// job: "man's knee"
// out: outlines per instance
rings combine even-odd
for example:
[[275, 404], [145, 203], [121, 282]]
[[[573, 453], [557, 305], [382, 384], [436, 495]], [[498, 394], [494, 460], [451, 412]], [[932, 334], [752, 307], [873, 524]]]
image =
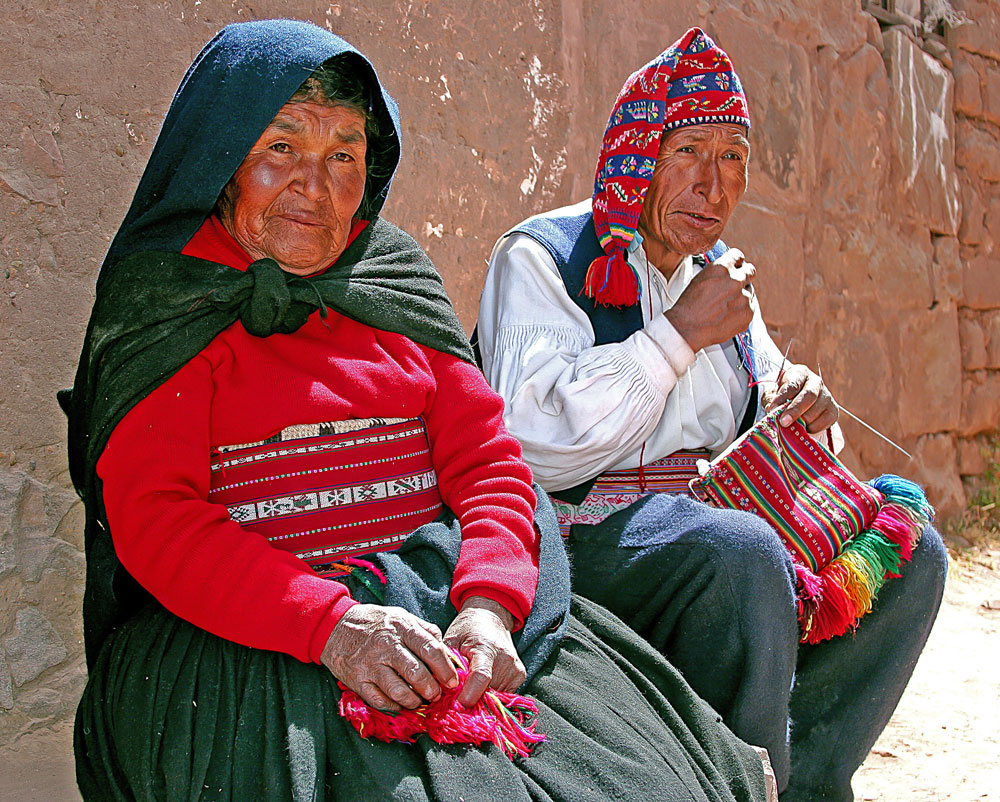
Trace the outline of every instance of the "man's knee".
[[900, 569], [900, 576], [889, 581], [886, 587], [900, 594], [905, 594], [911, 605], [919, 605], [922, 601], [924, 605], [936, 611], [942, 597], [948, 569], [948, 559], [947, 550], [939, 533], [929, 524], [924, 530], [920, 540], [913, 553], [911, 560]]
[[714, 559], [736, 587], [744, 587], [753, 592], [762, 593], [769, 589], [772, 594], [791, 601], [794, 596], [794, 571], [788, 551], [780, 537], [771, 526], [758, 516], [739, 511], [711, 509], [704, 526], [693, 529], [680, 538], [678, 542], [697, 543], [705, 547], [714, 555]]

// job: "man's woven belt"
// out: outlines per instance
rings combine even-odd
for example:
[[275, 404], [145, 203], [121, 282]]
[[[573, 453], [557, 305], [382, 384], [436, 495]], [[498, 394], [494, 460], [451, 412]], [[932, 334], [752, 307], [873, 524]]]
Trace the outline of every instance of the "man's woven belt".
[[579, 505], [574, 505], [552, 498], [562, 535], [567, 537], [573, 524], [597, 524], [616, 512], [629, 506], [647, 494], [656, 493], [690, 494], [689, 481], [698, 475], [696, 461], [708, 459], [710, 453], [706, 450], [682, 450], [637, 469], [606, 472], [598, 477], [589, 493]]

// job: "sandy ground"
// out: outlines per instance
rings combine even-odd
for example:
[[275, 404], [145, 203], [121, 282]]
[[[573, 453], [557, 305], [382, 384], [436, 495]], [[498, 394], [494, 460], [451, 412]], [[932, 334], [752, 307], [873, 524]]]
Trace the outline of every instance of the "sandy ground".
[[[855, 779], [856, 802], [978, 802], [982, 800], [1000, 800], [1000, 545], [953, 559], [944, 603], [928, 644], [895, 715]], [[65, 724], [26, 735], [13, 745], [0, 750], [0, 802], [80, 802], [73, 778], [71, 725]]]
[[976, 802], [980, 800], [1000, 800], [1000, 546], [996, 545], [951, 561], [944, 602], [927, 645], [894, 716], [853, 782], [857, 802]]

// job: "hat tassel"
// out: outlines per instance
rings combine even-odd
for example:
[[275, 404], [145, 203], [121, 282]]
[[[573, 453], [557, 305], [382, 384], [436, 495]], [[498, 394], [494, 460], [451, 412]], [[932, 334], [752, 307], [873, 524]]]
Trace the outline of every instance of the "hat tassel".
[[596, 303], [606, 306], [622, 307], [635, 305], [641, 296], [641, 287], [638, 274], [621, 253], [616, 252], [611, 255], [602, 255], [593, 260], [588, 269], [582, 291], [585, 296], [593, 299]]

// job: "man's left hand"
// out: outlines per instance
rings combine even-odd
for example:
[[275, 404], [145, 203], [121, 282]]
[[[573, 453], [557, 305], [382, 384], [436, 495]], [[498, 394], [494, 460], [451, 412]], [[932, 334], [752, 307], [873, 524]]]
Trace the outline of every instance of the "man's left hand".
[[815, 434], [831, 427], [839, 418], [839, 409], [833, 397], [819, 376], [803, 365], [794, 364], [788, 366], [783, 370], [779, 384], [773, 389], [764, 392], [763, 397], [766, 411], [770, 411], [788, 401], [792, 401], [778, 421], [781, 426], [789, 426], [795, 419], [802, 418], [808, 432]]
[[526, 671], [514, 647], [510, 632], [514, 622], [513, 616], [503, 606], [492, 600], [483, 597], [473, 596], [466, 600], [461, 611], [452, 622], [444, 636], [445, 644], [457, 650], [469, 661], [469, 674], [458, 698], [459, 703], [467, 707], [473, 707], [489, 687], [502, 691], [515, 691], [525, 679]]

